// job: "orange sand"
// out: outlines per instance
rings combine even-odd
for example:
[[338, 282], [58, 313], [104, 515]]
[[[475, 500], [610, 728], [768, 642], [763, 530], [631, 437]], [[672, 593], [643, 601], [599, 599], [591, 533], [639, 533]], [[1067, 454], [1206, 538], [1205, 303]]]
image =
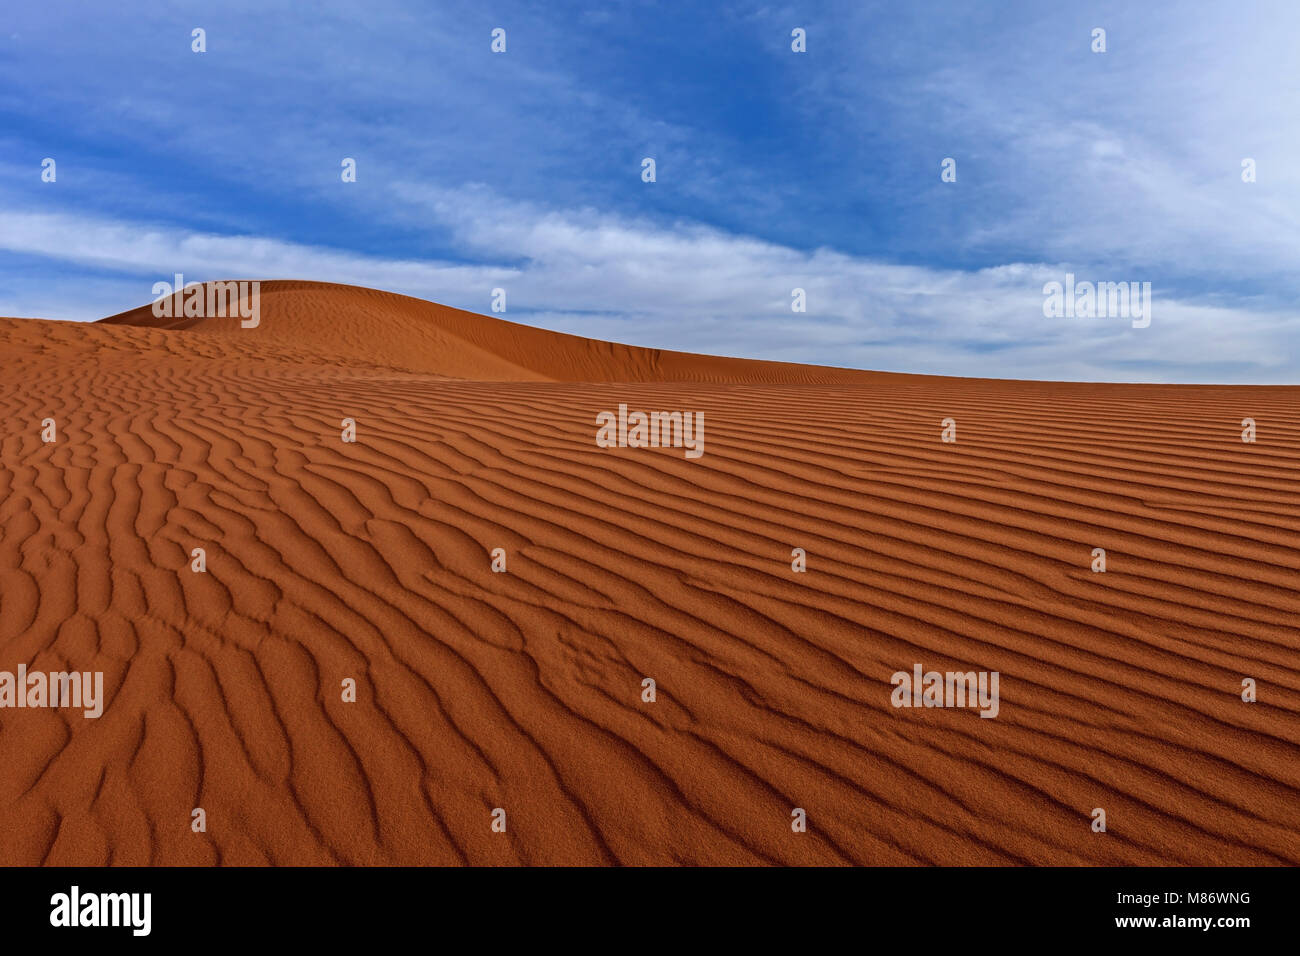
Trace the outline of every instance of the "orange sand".
[[[157, 320], [146, 307], [92, 325], [0, 318], [0, 668], [103, 670], [109, 702], [98, 721], [67, 710], [0, 709], [0, 864], [851, 863], [874, 864], [1300, 864], [1300, 388], [1045, 384], [898, 375], [686, 355], [562, 336], [385, 293], [310, 282], [263, 283], [261, 326], [244, 331], [235, 319]], [[702, 411], [706, 454], [692, 462], [678, 449], [597, 449], [594, 416], [625, 402], [635, 409]], [[891, 674], [920, 662], [926, 669], [1000, 672], [1000, 713], [891, 707]], [[958, 443], [940, 443], [940, 419], [958, 420]], [[491, 573], [489, 552], [506, 548], [509, 573]], [[1260, 423], [1257, 444], [1240, 441], [1242, 417]], [[1241, 702], [1242, 677], [1258, 681], [1259, 702]], [[791, 832], [791, 808], [807, 810], [808, 833]], [[193, 547], [207, 549], [207, 573], [189, 570]], [[1090, 571], [1093, 547], [1107, 549], [1107, 573]], [[358, 442], [340, 441], [342, 418], [357, 420]], [[794, 547], [807, 549], [808, 573], [791, 572]], [[355, 677], [359, 701], [342, 703], [340, 683]], [[40, 442], [45, 417], [57, 419], [58, 442]], [[657, 702], [641, 702], [642, 678], [658, 682]], [[1107, 833], [1091, 832], [1094, 807], [1107, 810]], [[192, 808], [205, 808], [207, 832], [191, 832]], [[490, 830], [495, 807], [507, 810], [507, 832]]]

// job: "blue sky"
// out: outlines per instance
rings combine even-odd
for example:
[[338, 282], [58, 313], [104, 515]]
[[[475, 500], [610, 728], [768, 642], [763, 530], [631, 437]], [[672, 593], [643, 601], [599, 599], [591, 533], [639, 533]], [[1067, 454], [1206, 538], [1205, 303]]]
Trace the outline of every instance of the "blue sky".
[[[89, 320], [150, 301], [153, 282], [171, 278], [310, 278], [370, 285], [488, 313], [492, 288], [506, 288], [511, 320], [640, 345], [890, 370], [1074, 380], [1299, 383], [1300, 216], [1300, 4], [977, 2], [734, 4], [399, 3], [347, 3], [57, 3], [14, 6], [0, 28], [0, 314]], [[1150, 328], [1136, 329], [1123, 317], [1045, 318], [1043, 284], [1071, 273], [1093, 281], [1150, 281], [1154, 298]], [[791, 313], [792, 288], [807, 289], [808, 312]], [[357, 182], [340, 181], [342, 158], [357, 159]], [[792, 28], [807, 30], [807, 53], [790, 50]], [[957, 182], [940, 182], [943, 158], [957, 160]], [[657, 182], [641, 182], [642, 158], [656, 159]], [[207, 31], [207, 53], [191, 52], [193, 28]], [[56, 159], [57, 182], [40, 181], [44, 157]], [[506, 29], [507, 52], [490, 52], [495, 27]], [[1093, 28], [1106, 29], [1106, 53], [1091, 52]], [[1255, 159], [1257, 182], [1242, 183], [1241, 161]]]

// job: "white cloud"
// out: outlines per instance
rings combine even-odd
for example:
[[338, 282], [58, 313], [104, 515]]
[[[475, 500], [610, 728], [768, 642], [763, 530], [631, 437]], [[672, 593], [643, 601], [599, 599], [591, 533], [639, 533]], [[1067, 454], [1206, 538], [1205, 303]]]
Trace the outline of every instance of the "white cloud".
[[[50, 298], [76, 309], [62, 315], [40, 308], [35, 314], [58, 318], [93, 318], [148, 301], [152, 283], [181, 271], [189, 278], [304, 278], [351, 283], [414, 295], [484, 312], [493, 286], [507, 287], [512, 320], [637, 345], [792, 361], [823, 361], [829, 354], [837, 364], [882, 370], [1045, 379], [1215, 382], [1294, 382], [1300, 370], [1289, 343], [1300, 339], [1300, 322], [1294, 314], [1217, 307], [1155, 295], [1152, 326], [1136, 330], [1123, 318], [1049, 319], [1042, 316], [1043, 283], [1064, 277], [1066, 264], [1020, 263], [968, 272], [882, 263], [829, 250], [807, 252], [692, 224], [662, 226], [584, 210], [564, 215], [527, 204], [504, 202], [481, 190], [440, 191], [407, 187], [407, 200], [422, 205], [464, 247], [480, 254], [486, 264], [388, 259], [264, 238], [191, 232], [177, 228], [46, 213], [7, 214], [0, 249], [137, 277], [138, 295], [126, 304], [80, 303], [64, 288]], [[8, 296], [0, 295], [0, 315], [25, 311], [43, 286], [11, 280]], [[791, 289], [807, 290], [808, 313], [791, 313]], [[1143, 276], [1079, 275], [1091, 280], [1141, 281]]]

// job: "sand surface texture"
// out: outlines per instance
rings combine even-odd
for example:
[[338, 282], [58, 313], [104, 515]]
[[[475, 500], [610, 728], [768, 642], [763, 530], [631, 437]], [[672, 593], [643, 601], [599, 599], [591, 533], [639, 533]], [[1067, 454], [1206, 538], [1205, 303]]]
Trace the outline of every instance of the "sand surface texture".
[[[558, 335], [380, 292], [314, 283], [264, 283], [259, 327], [241, 330], [236, 319], [156, 319], [147, 307], [90, 325], [0, 318], [0, 670], [103, 671], [106, 704], [97, 720], [66, 708], [0, 708], [0, 864], [1300, 864], [1300, 388], [1058, 384], [898, 375], [694, 356]], [[634, 410], [703, 412], [705, 451], [596, 447], [596, 414], [622, 403]], [[893, 707], [891, 674], [925, 670], [999, 672], [1000, 710]], [[1258, 422], [1258, 442], [1241, 441], [1244, 417]], [[958, 441], [941, 442], [941, 419], [952, 417]], [[342, 419], [356, 420], [356, 443], [341, 441]], [[192, 549], [205, 548], [207, 571], [191, 571]], [[507, 572], [492, 572], [492, 549], [505, 549]], [[1243, 678], [1257, 682], [1257, 702], [1242, 702]], [[793, 809], [806, 810], [807, 833], [792, 831]], [[1093, 572], [1093, 548], [1106, 549], [1107, 571]], [[1092, 832], [1093, 809], [1105, 809], [1107, 832]], [[56, 420], [57, 441], [41, 441], [45, 418]], [[794, 548], [806, 551], [807, 572], [792, 571]]]

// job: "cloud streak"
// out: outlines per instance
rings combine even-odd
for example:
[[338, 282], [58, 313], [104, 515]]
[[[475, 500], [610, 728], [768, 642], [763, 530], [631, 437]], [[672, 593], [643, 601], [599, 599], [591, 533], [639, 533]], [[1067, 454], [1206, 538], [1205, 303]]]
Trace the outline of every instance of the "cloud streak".
[[[120, 288], [138, 290], [124, 307], [149, 301], [152, 283], [182, 271], [190, 281], [218, 278], [320, 278], [388, 289], [487, 313], [493, 287], [506, 288], [510, 318], [562, 331], [637, 344], [752, 357], [839, 364], [884, 370], [987, 375], [1047, 379], [1216, 382], [1290, 382], [1300, 376], [1290, 345], [1295, 323], [1285, 312], [1245, 311], [1165, 297], [1156, 289], [1152, 327], [1135, 330], [1122, 318], [1048, 319], [1042, 313], [1044, 283], [1064, 277], [1066, 265], [1023, 262], [974, 272], [889, 264], [825, 249], [806, 252], [697, 225], [660, 226], [591, 211], [563, 214], [486, 195], [481, 191], [407, 190], [462, 245], [485, 258], [481, 265], [429, 260], [395, 260], [260, 237], [193, 233], [171, 227], [40, 213], [9, 216], [0, 249], [136, 276]], [[98, 318], [104, 309], [86, 302], [61, 318]], [[805, 289], [808, 312], [791, 312], [791, 292]], [[11, 303], [0, 297], [0, 311], [13, 311]]]

